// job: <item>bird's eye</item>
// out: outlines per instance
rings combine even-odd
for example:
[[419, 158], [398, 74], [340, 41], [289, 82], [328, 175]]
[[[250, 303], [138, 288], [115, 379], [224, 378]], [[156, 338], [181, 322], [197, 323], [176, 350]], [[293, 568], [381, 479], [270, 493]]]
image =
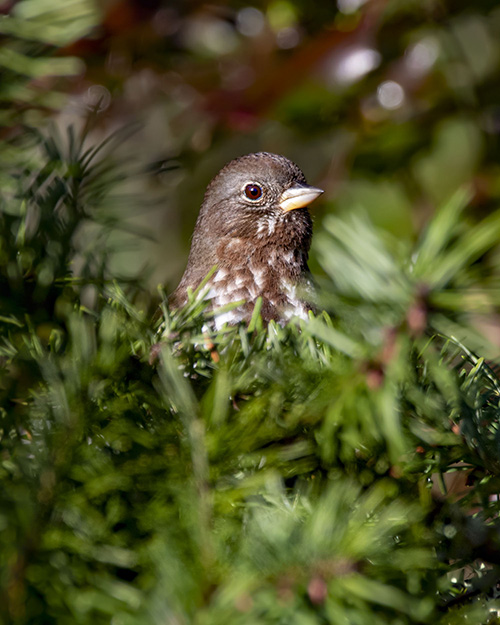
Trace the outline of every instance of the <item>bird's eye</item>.
[[253, 201], [257, 200], [261, 197], [263, 192], [261, 187], [259, 185], [255, 184], [249, 184], [245, 186], [244, 192], [247, 198]]

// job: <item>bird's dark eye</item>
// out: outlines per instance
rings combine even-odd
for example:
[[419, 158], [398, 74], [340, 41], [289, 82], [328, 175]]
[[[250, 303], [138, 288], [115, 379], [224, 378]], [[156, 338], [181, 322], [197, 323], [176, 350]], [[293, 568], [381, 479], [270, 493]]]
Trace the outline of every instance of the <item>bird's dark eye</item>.
[[245, 187], [244, 191], [247, 198], [254, 201], [257, 200], [261, 197], [263, 192], [261, 187], [259, 185], [255, 184], [249, 184]]

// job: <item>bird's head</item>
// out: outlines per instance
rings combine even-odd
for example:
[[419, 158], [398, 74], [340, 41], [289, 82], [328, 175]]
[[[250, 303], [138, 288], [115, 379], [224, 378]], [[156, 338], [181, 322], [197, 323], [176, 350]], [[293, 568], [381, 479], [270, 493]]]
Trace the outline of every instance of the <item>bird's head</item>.
[[244, 236], [271, 236], [276, 228], [280, 225], [311, 221], [306, 207], [324, 191], [307, 184], [303, 172], [293, 162], [282, 156], [264, 152], [239, 157], [227, 164], [208, 186], [200, 215], [204, 221], [211, 221], [211, 231], [217, 231], [219, 235]]

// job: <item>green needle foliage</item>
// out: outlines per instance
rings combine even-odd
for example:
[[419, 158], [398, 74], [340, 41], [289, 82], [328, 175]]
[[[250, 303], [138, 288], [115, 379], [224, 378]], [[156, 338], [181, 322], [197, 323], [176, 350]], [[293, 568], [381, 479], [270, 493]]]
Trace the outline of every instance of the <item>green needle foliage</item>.
[[[1, 6], [8, 14], [0, 18], [0, 70], [2, 77], [0, 85], [0, 130], [6, 129], [24, 120], [34, 125], [43, 110], [58, 108], [64, 103], [64, 96], [58, 83], [60, 78], [78, 75], [84, 69], [80, 60], [69, 56], [54, 56], [60, 47], [70, 44], [87, 34], [98, 22], [99, 15], [98, 6], [88, 0], [69, 0], [63, 4], [58, 0], [24, 0], [11, 7]], [[42, 89], [44, 82], [52, 85], [52, 90]], [[7, 162], [5, 154], [1, 158], [2, 162]]]
[[[109, 263], [112, 223], [103, 208], [119, 175], [104, 146], [91, 149], [70, 130], [68, 137], [36, 135], [40, 167], [11, 173], [11, 190], [2, 198], [0, 229], [1, 320], [0, 606], [3, 623], [116, 624], [344, 624], [497, 623], [496, 585], [500, 574], [499, 475], [499, 379], [475, 321], [498, 301], [487, 260], [498, 240], [499, 211], [472, 227], [466, 221], [468, 193], [460, 192], [440, 209], [413, 250], [379, 232], [361, 213], [347, 219], [330, 216], [315, 243], [325, 276], [318, 290], [318, 314], [307, 321], [263, 327], [257, 310], [250, 325], [213, 330], [210, 313], [204, 310], [202, 285], [184, 309], [171, 314], [164, 296], [157, 315], [138, 285], [118, 280]], [[448, 492], [451, 476], [467, 475], [459, 492]]]

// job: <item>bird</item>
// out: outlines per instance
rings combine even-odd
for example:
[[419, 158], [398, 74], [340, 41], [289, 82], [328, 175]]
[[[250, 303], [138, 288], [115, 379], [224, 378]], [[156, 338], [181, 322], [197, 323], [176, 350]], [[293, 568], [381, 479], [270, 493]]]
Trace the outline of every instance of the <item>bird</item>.
[[[262, 298], [260, 313], [265, 325], [272, 320], [284, 326], [293, 316], [307, 319], [311, 307], [302, 295], [312, 288], [308, 265], [308, 257], [312, 236], [312, 220], [307, 206], [323, 193], [322, 189], [307, 184], [304, 174], [296, 164], [284, 156], [267, 152], [257, 152], [238, 157], [225, 165], [208, 185], [194, 229], [186, 268], [179, 284], [168, 300], [171, 309], [180, 308], [188, 302], [188, 290], [195, 290], [215, 267], [203, 291], [209, 307], [215, 311], [215, 325], [218, 330], [226, 323], [232, 325], [250, 321], [257, 299]], [[218, 314], [216, 309], [240, 301], [237, 306]]]

